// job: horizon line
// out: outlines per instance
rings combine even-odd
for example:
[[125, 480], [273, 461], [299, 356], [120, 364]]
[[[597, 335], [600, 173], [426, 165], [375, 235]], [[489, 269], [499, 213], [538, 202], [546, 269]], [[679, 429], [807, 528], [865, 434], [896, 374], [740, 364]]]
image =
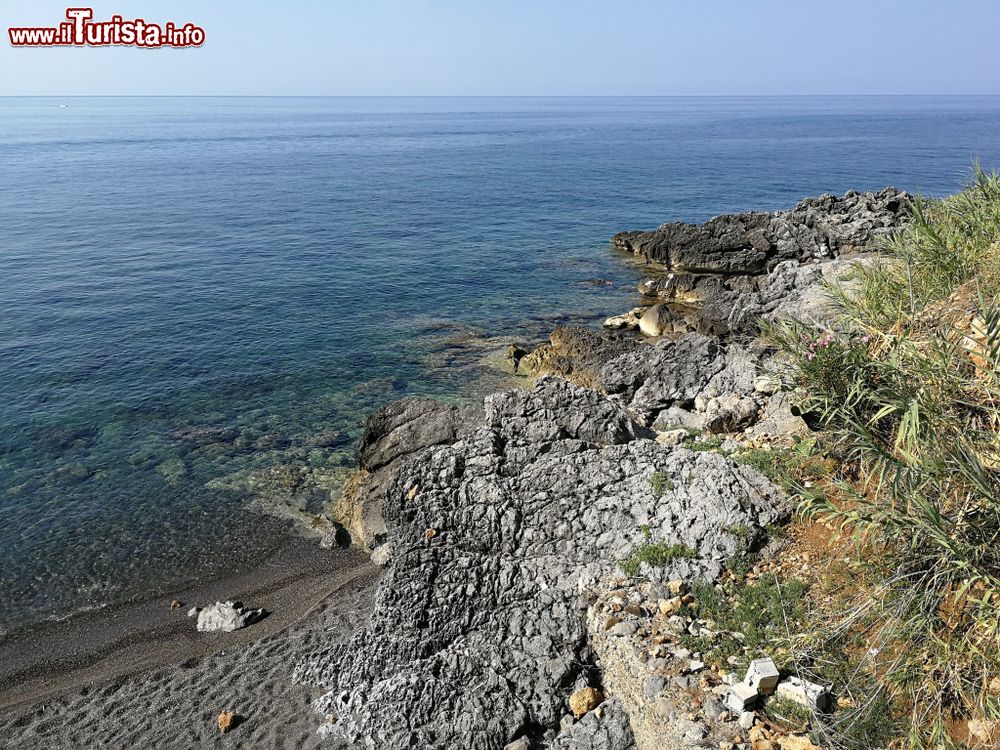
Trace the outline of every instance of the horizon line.
[[255, 93], [227, 94], [50, 94], [0, 94], [0, 98], [400, 98], [424, 99], [435, 98], [441, 99], [448, 98], [544, 99], [559, 98], [776, 98], [807, 98], [916, 97], [961, 98], [979, 97], [986, 98], [1000, 98], [1000, 93], [945, 93], [923, 92], [919, 93], [817, 93], [687, 94], [277, 94]]

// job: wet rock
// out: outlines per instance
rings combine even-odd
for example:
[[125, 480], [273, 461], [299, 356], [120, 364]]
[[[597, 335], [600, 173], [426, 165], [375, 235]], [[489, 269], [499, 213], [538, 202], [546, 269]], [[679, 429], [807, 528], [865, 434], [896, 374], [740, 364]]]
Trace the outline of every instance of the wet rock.
[[168, 483], [176, 483], [186, 476], [187, 472], [187, 467], [183, 460], [176, 458], [171, 458], [157, 465], [155, 469]]
[[92, 469], [82, 464], [69, 464], [60, 466], [48, 474], [46, 478], [46, 483], [54, 483], [73, 484], [82, 482], [92, 477], [94, 473]]
[[200, 609], [197, 614], [197, 631], [202, 632], [232, 632], [257, 622], [265, 616], [264, 609], [245, 609], [240, 602], [228, 601], [224, 602], [217, 602]]
[[288, 447], [291, 443], [290, 439], [285, 435], [278, 433], [265, 433], [252, 442], [252, 450], [259, 451], [280, 450]]
[[341, 432], [334, 430], [329, 430], [310, 436], [306, 441], [307, 446], [315, 448], [332, 448], [343, 444], [345, 437]]
[[368, 418], [358, 451], [360, 469], [372, 471], [390, 463], [394, 460], [431, 446], [452, 443], [457, 439], [466, 411], [459, 407], [443, 404], [429, 399], [407, 398], [393, 403]]
[[204, 446], [215, 443], [232, 443], [240, 434], [238, 430], [233, 428], [221, 428], [209, 426], [197, 425], [178, 428], [169, 432], [168, 437], [176, 442], [188, 443], [197, 446]]

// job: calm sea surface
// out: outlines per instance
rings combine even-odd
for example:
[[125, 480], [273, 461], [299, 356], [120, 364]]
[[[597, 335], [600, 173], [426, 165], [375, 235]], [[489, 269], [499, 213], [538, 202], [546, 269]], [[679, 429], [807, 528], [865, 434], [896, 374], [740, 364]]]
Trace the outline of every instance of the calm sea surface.
[[[892, 185], [930, 195], [958, 190], [974, 159], [1000, 167], [1000, 98], [300, 99], [61, 99], [0, 99], [0, 629], [253, 566], [282, 540], [288, 522], [254, 508], [260, 484], [247, 481], [276, 466], [307, 466], [338, 478], [348, 466], [365, 412], [405, 394], [470, 396], [503, 382], [492, 362], [500, 335], [536, 336], [564, 316], [591, 322], [632, 305], [639, 271], [609, 249], [607, 240], [615, 231], [739, 210], [788, 208], [802, 196]], [[324, 493], [288, 494], [287, 505], [316, 509]]]

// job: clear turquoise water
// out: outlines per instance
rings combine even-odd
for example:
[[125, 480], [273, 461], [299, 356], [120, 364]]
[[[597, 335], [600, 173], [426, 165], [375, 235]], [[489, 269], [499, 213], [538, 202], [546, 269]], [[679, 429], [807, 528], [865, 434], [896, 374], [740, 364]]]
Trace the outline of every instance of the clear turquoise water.
[[[638, 271], [607, 247], [613, 232], [744, 209], [788, 207], [804, 195], [895, 185], [933, 195], [957, 190], [975, 157], [1000, 166], [1000, 98], [341, 99], [26, 99], [0, 100], [0, 626], [23, 622], [253, 566], [286, 534], [285, 523], [248, 509], [246, 493], [205, 485], [238, 471], [291, 462], [331, 468], [347, 465], [365, 412], [401, 395], [473, 393], [496, 383], [475, 337], [537, 335], [562, 314], [593, 321], [631, 305]], [[222, 430], [230, 441], [221, 445], [178, 440], [176, 430], [194, 426]], [[335, 429], [343, 438], [331, 447], [311, 447], [311, 435]]]

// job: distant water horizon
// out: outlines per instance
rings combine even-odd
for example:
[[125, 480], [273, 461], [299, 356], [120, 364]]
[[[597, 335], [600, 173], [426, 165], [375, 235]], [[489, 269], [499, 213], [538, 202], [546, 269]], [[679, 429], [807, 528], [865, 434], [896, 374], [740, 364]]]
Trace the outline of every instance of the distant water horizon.
[[[537, 338], [561, 319], [592, 323], [632, 306], [642, 270], [608, 247], [614, 232], [738, 211], [788, 209], [805, 196], [894, 186], [933, 197], [959, 190], [977, 159], [988, 169], [1000, 167], [1000, 97], [996, 96], [859, 96], [677, 97], [0, 97], [0, 470], [0, 634], [3, 629], [252, 568], [288, 535], [287, 519], [261, 511], [260, 476], [294, 484], [295, 471], [319, 471], [334, 483], [354, 466], [353, 449], [367, 413], [401, 396], [474, 397], [507, 381], [494, 364], [499, 337]], [[321, 509], [323, 488], [282, 498], [292, 511]]]

